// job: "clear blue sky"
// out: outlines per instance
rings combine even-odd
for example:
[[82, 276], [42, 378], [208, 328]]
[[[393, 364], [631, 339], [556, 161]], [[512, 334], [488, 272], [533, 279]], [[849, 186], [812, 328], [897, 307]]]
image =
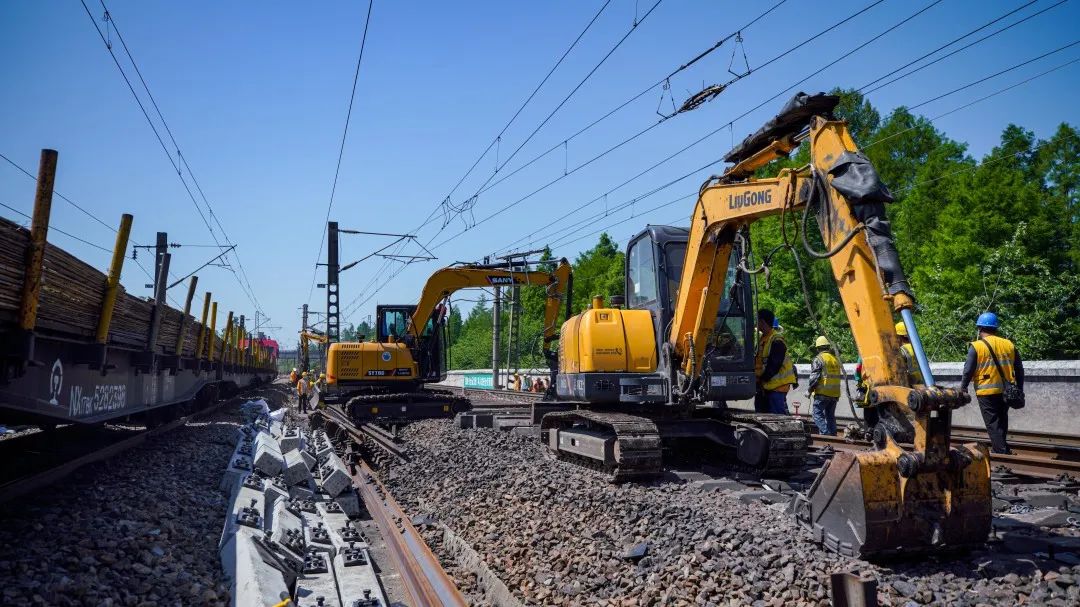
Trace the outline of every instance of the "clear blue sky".
[[[271, 332], [291, 344], [299, 327], [298, 307], [308, 299], [365, 15], [367, 2], [150, 2], [114, 0], [107, 3], [197, 178], [238, 252], [262, 307], [282, 329]], [[333, 212], [344, 228], [393, 232], [412, 230], [428, 217], [602, 4], [601, 0], [536, 2], [395, 2], [376, 0]], [[41, 147], [60, 150], [57, 189], [112, 225], [124, 211], [135, 214], [133, 238], [147, 244], [164, 228], [175, 242], [206, 245], [213, 242], [78, 0], [1, 4], [4, 95], [0, 96], [0, 152], [34, 172]], [[713, 102], [677, 117], [436, 250], [438, 261], [413, 264], [389, 283], [363, 291], [383, 264], [373, 258], [342, 274], [343, 305], [358, 299], [352, 322], [374, 311], [375, 303], [414, 302], [428, 273], [453, 261], [479, 259], [602, 194], [645, 168], [731, 120], [929, 3], [890, 0], [735, 84]], [[665, 0], [500, 174], [510, 171], [653, 83], [762, 11], [767, 3]], [[1073, 0], [869, 96], [883, 114], [900, 105], [911, 105], [1079, 39], [1080, 3]], [[797, 87], [809, 91], [862, 85], [1025, 2], [945, 2]], [[1017, 123], [1045, 138], [1063, 121], [1078, 123], [1079, 62], [936, 122], [937, 126], [982, 157], [1008, 123]], [[479, 221], [655, 121], [660, 92], [657, 88], [566, 146], [479, 197], [472, 214]], [[615, 0], [509, 130], [499, 146], [501, 162], [601, 58], [655, 0]], [[790, 2], [744, 32], [744, 47], [752, 68], [871, 1]], [[608, 196], [610, 208], [712, 161], [780, 108], [787, 94], [723, 131]], [[1080, 56], [1079, 45], [919, 109], [934, 116]], [[677, 101], [707, 84], [728, 79], [730, 43], [670, 82]], [[211, 289], [224, 309], [253, 316], [254, 308], [226, 269], [200, 271], [200, 290]], [[58, 199], [54, 204], [53, 225], [111, 249], [113, 234]], [[0, 202], [30, 213], [33, 181], [0, 161]], [[683, 223], [693, 201], [688, 200], [616, 225], [609, 232], [621, 243], [646, 223]], [[696, 191], [705, 171], [633, 205], [635, 213]], [[348, 235], [342, 242], [342, 263], [360, 258], [389, 241]], [[108, 254], [53, 232], [50, 239], [104, 270]], [[173, 273], [184, 275], [211, 256], [211, 248], [174, 250]], [[496, 161], [490, 153], [451, 199], [467, 199], [492, 172]], [[418, 232], [422, 241], [438, 244], [465, 226], [459, 218], [440, 232], [441, 217]], [[132, 293], [146, 295], [145, 276], [129, 261], [123, 282]], [[1042, 0], [963, 42], [969, 41], [1057, 2]], [[592, 236], [558, 246], [555, 254], [571, 258], [596, 241]], [[629, 209], [592, 221], [578, 237], [629, 217]], [[603, 209], [601, 200], [567, 220], [567, 224]], [[324, 294], [316, 289], [311, 308], [325, 310]], [[98, 0], [86, 0], [101, 27]], [[0, 207], [0, 215], [23, 220]]]

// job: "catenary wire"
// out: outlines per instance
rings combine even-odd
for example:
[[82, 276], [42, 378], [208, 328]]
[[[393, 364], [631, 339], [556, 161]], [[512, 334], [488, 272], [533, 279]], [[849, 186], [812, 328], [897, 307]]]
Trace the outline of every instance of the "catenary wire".
[[336, 192], [351, 116], [354, 104], [356, 91], [368, 32], [373, 5], [373, 0], [369, 0], [353, 82], [345, 121], [329, 200], [322, 228], [322, 233], [319, 239], [319, 248], [316, 256], [315, 265], [316, 271], [312, 273], [312, 280], [307, 298], [308, 303], [310, 303], [316, 282], [318, 263], [324, 249], [329, 219], [332, 209]]
[[[1061, 5], [1069, 0], [1061, 0], [1057, 3], [1042, 9], [1013, 23], [1001, 28], [931, 61], [867, 90], [865, 86], [857, 90], [866, 94], [872, 93], [918, 72], [946, 59], [964, 51], [991, 38]], [[955, 42], [983, 28], [979, 28], [953, 41]], [[901, 69], [919, 61], [928, 55], [924, 56], [902, 67]], [[1013, 13], [1008, 13], [1000, 18], [1008, 16]], [[929, 54], [936, 53], [938, 49]], [[995, 21], [991, 21], [988, 26]], [[1025, 5], [1019, 8], [1029, 6]]]
[[[48, 230], [57, 232], [84, 244], [105, 252], [110, 254], [114, 251], [108, 248], [89, 241], [65, 231], [52, 225], [50, 225]], [[27, 219], [32, 219], [31, 216], [7, 204], [0, 202], [0, 205], [17, 214]]]
[[[851, 56], [863, 48], [885, 36], [941, 2], [941, 0], [937, 0], [927, 5], [852, 49], [841, 55], [831, 62], [823, 66], [754, 107], [728, 122], [711, 131], [693, 142], [661, 160], [661, 161], [617, 187], [624, 185], [656, 167], [670, 160], [706, 140], [727, 129], [733, 128], [734, 123], [754, 112], [818, 74], [839, 62]], [[603, 199], [605, 194], [572, 210], [559, 219], [545, 227], [552, 225], [590, 205]], [[515, 242], [502, 249], [505, 250], [512, 246]], [[528, 236], [516, 241], [519, 242]]]
[[[941, 2], [941, 0], [936, 0], [849, 51], [763, 102], [757, 106], [700, 138], [689, 146], [672, 155], [672, 157], [726, 129], [731, 128], [735, 122], [745, 117], [824, 70], [849, 57], [863, 48], [898, 28]], [[852, 15], [830, 26], [823, 31], [813, 36], [817, 38], [820, 34], [836, 28], [880, 3], [874, 2]], [[389, 277], [385, 279], [379, 287], [358, 305], [362, 306], [404, 270], [400, 268]], [[439, 243], [436, 248], [443, 245], [469, 231], [466, 229]], [[376, 282], [381, 276], [381, 272], [372, 278], [372, 283]], [[359, 299], [359, 295], [349, 306], [354, 306]]]
[[[788, 0], [780, 0], [756, 16], [736, 31], [724, 36], [712, 45], [662, 78], [642, 90], [569, 136], [535, 156], [509, 173], [504, 173], [499, 179], [485, 185], [477, 190], [477, 195], [483, 194], [507, 180], [560, 148], [564, 148], [567, 144], [613, 115], [663, 84], [681, 72], [691, 67], [719, 48], [726, 42], [747, 29], [772, 12]], [[435, 215], [434, 211], [417, 229], [418, 230], [428, 225]]]
[[[659, 6], [664, 0], [657, 0], [640, 19], [636, 19], [634, 24], [590, 70], [578, 83], [511, 153], [479, 187], [479, 189], [489, 184], [501, 168], [506, 166], [536, 135], [554, 116], [591, 78], [637, 29]], [[446, 227], [445, 223], [437, 232], [436, 236]], [[429, 243], [436, 237], [433, 236]]]
[[[623, 140], [585, 162], [526, 195], [500, 208], [478, 221], [440, 242], [436, 247], [440, 246], [457, 238], [472, 229], [507, 211], [568, 176], [600, 159], [650, 131], [665, 121], [660, 121], [653, 124]], [[850, 15], [799, 43], [752, 71], [759, 71], [763, 67], [774, 62], [776, 58], [786, 55], [795, 48], [800, 47], [809, 42], [864, 13], [880, 3], [880, 1], [871, 4]], [[864, 46], [884, 35], [937, 4], [944, 0], [936, 0], [930, 4], [863, 45]], [[677, 152], [673, 156], [678, 154], [729, 126], [725, 125], [706, 136]], [[665, 163], [670, 157], [660, 161]]]
[[[880, 1], [874, 2], [866, 6], [852, 14], [820, 31], [809, 38], [801, 42], [796, 45], [797, 47], [803, 45], [811, 40], [815, 39], [828, 32], [833, 30], [856, 17], [864, 13], [880, 3]], [[726, 39], [730, 38], [733, 34], [723, 38], [713, 46], [712, 50], [707, 50], [696, 57], [689, 62], [685, 64], [678, 69], [672, 73], [676, 73], [700, 60], [703, 57], [716, 48], [718, 48]], [[627, 139], [613, 147], [608, 150], [605, 154], [618, 148], [648, 131], [655, 127], [659, 123], [655, 123], [642, 131], [641, 131]], [[755, 23], [760, 19], [782, 4], [783, 3], [777, 3], [764, 12], [760, 14], [754, 19], [750, 22], [744, 28]], [[386, 262], [381, 269], [373, 276], [372, 280], [369, 284], [376, 282], [383, 274], [390, 265]], [[429, 245], [446, 226], [446, 223], [428, 242]], [[665, 80], [665, 78], [645, 91], [638, 95], [639, 96], [650, 90]], [[459, 233], [454, 235], [452, 238], [455, 238], [468, 230], [468, 228]], [[359, 298], [359, 294], [349, 305], [353, 305]], [[425, 223], [420, 226], [421, 228], [425, 225], [430, 221], [430, 215], [428, 220], [426, 220]], [[553, 184], [553, 182], [542, 187], [541, 190]], [[765, 63], [769, 64], [773, 62], [773, 60], [770, 60]], [[598, 157], [588, 162], [595, 161]], [[709, 136], [707, 136], [700, 139], [703, 140]], [[400, 272], [395, 273], [394, 276], [400, 273]], [[608, 116], [609, 115], [614, 112], [609, 112]], [[617, 111], [618, 107], [613, 111]], [[484, 221], [485, 221], [489, 218], [485, 218]], [[718, 129], [718, 131], [723, 129]], [[554, 180], [558, 181], [559, 179]], [[604, 154], [600, 155], [603, 156]], [[535, 194], [536, 192], [532, 193]]]
[[[116, 55], [111, 43], [105, 36], [85, 1], [79, 0], [117, 68], [159, 143], [177, 174], [186, 192], [215, 243], [221, 246], [216, 233], [195, 197], [184, 176], [181, 166], [186, 169], [190, 178], [203, 199], [210, 217], [214, 219], [227, 243], [233, 245], [220, 221], [198, 183], [142, 74], [113, 17], [103, 0], [99, 1], [105, 13], [105, 19], [112, 24], [112, 28], [132, 65], [165, 130], [176, 150], [175, 160], [131, 81]], [[244, 269], [238, 253], [232, 249], [243, 279], [234, 272], [241, 290], [256, 309], [264, 313], [259, 303]]]

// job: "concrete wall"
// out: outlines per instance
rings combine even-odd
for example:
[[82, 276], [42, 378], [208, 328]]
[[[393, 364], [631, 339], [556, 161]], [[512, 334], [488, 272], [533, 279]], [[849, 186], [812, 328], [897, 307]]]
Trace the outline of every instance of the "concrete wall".
[[[1066, 435], [1080, 436], [1080, 360], [1065, 361], [1024, 361], [1026, 408], [1010, 413], [1010, 429], [1037, 432], [1047, 432]], [[959, 387], [963, 364], [958, 362], [931, 363], [932, 370], [938, 384], [947, 387]], [[954, 412], [955, 425], [982, 428], [984, 424], [974, 397], [974, 390], [970, 389], [973, 403]], [[800, 387], [789, 395], [789, 408], [794, 412], [794, 404], [799, 403], [799, 413], [809, 413], [809, 400], [805, 396], [806, 379], [809, 375], [809, 365], [796, 365], [800, 379]], [[449, 371], [446, 385], [462, 387], [465, 374], [490, 373], [490, 369]], [[846, 393], [842, 395], [837, 411], [838, 420], [850, 419], [851, 415]], [[730, 404], [736, 408], [752, 410], [752, 401], [738, 401]], [[851, 379], [851, 388], [854, 392], [854, 365], [846, 365], [845, 368]], [[532, 369], [522, 373], [546, 376], [546, 370]]]

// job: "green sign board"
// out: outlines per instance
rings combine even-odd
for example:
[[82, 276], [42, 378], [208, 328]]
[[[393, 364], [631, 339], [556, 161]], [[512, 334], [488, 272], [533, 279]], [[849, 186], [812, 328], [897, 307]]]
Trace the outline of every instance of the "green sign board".
[[492, 377], [491, 373], [466, 373], [463, 377], [463, 388], [480, 389], [487, 389], [489, 390], [493, 388]]

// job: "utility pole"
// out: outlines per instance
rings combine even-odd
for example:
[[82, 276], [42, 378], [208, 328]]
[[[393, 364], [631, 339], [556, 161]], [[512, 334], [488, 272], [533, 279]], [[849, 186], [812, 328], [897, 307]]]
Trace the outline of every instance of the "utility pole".
[[498, 389], [501, 387], [500, 378], [500, 358], [501, 306], [500, 300], [501, 296], [501, 288], [498, 286], [494, 286], [493, 315], [492, 372], [492, 385], [493, 389]]
[[511, 375], [517, 353], [515, 337], [518, 332], [518, 324], [520, 323], [519, 306], [520, 287], [515, 285], [510, 288], [510, 304], [507, 346], [507, 358], [506, 363], [507, 367], [507, 379]]
[[166, 287], [171, 257], [168, 251], [167, 232], [157, 232], [154, 292], [154, 304], [152, 309], [150, 329], [147, 342], [147, 352], [157, 353], [157, 344], [163, 312], [163, 308], [166, 304]]
[[300, 367], [301, 371], [307, 371], [309, 364], [309, 357], [306, 355], [305, 340], [303, 333], [307, 332], [308, 328], [308, 304], [303, 304], [302, 309], [302, 329], [300, 339], [298, 346], [298, 355], [300, 358]]
[[338, 292], [339, 286], [339, 233], [338, 222], [328, 222], [327, 265], [327, 281], [326, 285], [327, 303], [326, 313], [327, 327], [327, 344], [340, 342], [339, 296]]
[[[507, 344], [507, 357], [506, 361], [507, 377], [508, 379], [519, 356], [520, 328], [520, 316], [522, 311], [520, 304], [520, 288], [516, 280], [510, 288], [510, 313]], [[530, 264], [528, 257], [535, 254], [543, 253], [544, 249], [513, 253], [499, 257], [510, 271], [522, 271], [527, 272]], [[498, 302], [495, 307], [496, 313], [494, 347], [498, 350], [499, 333]], [[498, 368], [497, 356], [493, 356], [493, 367]], [[495, 287], [497, 303], [500, 290], [499, 287]], [[484, 263], [490, 263], [490, 258], [485, 258]]]

